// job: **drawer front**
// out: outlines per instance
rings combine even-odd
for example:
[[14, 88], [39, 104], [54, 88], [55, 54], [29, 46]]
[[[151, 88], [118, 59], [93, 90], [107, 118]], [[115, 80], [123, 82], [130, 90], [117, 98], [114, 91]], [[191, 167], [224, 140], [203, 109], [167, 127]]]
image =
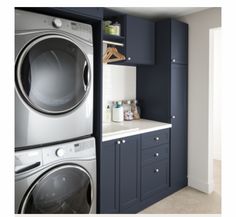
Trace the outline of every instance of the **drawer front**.
[[163, 129], [165, 130], [161, 130], [148, 133], [144, 134], [141, 135], [142, 139], [142, 148], [148, 148], [162, 144], [168, 143], [169, 141], [169, 129]]
[[142, 167], [142, 171], [141, 190], [141, 198], [142, 200], [151, 196], [165, 189], [169, 186], [169, 162], [166, 160], [162, 161], [161, 161], [150, 164], [147, 165]]
[[159, 146], [147, 149], [144, 149], [142, 152], [142, 165], [144, 165], [155, 162], [161, 160], [168, 159], [169, 155], [169, 144], [164, 144]]

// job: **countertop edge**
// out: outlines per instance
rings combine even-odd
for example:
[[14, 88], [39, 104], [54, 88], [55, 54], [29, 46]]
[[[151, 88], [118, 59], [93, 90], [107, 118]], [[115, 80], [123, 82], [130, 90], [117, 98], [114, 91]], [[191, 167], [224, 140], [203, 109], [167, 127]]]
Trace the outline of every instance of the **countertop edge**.
[[104, 142], [116, 139], [121, 138], [137, 135], [146, 133], [159, 130], [171, 128], [172, 126], [172, 124], [170, 124], [166, 123], [161, 126], [153, 127], [145, 129], [142, 129], [135, 131], [120, 133], [118, 133], [114, 135], [106, 136], [102, 136], [102, 142]]

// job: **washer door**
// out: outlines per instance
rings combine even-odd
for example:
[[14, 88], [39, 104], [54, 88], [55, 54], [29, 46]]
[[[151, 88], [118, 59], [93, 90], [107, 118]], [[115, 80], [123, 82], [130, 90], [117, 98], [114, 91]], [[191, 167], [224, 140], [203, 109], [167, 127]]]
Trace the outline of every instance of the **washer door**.
[[50, 214], [61, 213], [71, 214], [76, 213], [81, 213], [85, 214], [90, 212], [92, 199], [92, 182], [87, 172], [82, 168], [78, 166], [70, 165], [65, 165], [56, 168], [47, 173], [37, 181], [31, 188], [27, 194], [24, 201], [23, 200], [22, 207], [20, 213]]
[[23, 51], [19, 57], [16, 66], [16, 85], [21, 95], [28, 104], [35, 109], [41, 112], [51, 114], [61, 114], [70, 111], [81, 103], [89, 90], [91, 74], [89, 63], [85, 54], [81, 50], [77, 44], [67, 37], [56, 35], [45, 35], [31, 42]]

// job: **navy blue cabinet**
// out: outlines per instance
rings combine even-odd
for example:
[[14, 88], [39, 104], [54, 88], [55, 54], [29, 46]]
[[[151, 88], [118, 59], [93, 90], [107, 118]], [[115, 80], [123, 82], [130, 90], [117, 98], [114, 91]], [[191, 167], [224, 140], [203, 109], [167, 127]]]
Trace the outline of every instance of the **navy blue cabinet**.
[[64, 8], [62, 9], [67, 10], [79, 15], [87, 17], [91, 17], [97, 19], [102, 19], [103, 17], [103, 8], [95, 7], [66, 7], [68, 8]]
[[171, 64], [171, 85], [170, 83], [171, 91], [171, 121], [172, 125], [171, 134], [171, 185], [173, 189], [178, 189], [182, 187], [187, 185], [187, 66], [179, 64]]
[[132, 16], [127, 15], [126, 18], [125, 36], [126, 38], [126, 63], [133, 65], [140, 64], [145, 64], [150, 65], [154, 64], [155, 60], [155, 43], [154, 39], [155, 33], [155, 29], [154, 22], [149, 20]]
[[139, 202], [140, 198], [140, 136], [132, 136], [126, 138], [118, 139], [105, 142], [102, 143], [101, 152], [100, 180], [100, 213], [115, 213], [126, 212], [126, 209], [134, 205]]
[[100, 183], [100, 213], [135, 213], [163, 198], [163, 192], [169, 188], [170, 181], [169, 176], [170, 169], [169, 156], [170, 156], [169, 149], [169, 129], [165, 129], [156, 131], [134, 136], [114, 140], [105, 142], [102, 143], [101, 152]]
[[169, 129], [163, 129], [165, 130], [156, 131], [144, 134], [141, 135], [142, 149], [142, 154], [141, 181], [141, 200], [144, 200], [153, 196], [158, 196], [158, 194], [162, 192], [169, 187]]
[[143, 200], [157, 194], [161, 192], [169, 186], [169, 159], [166, 160], [160, 161], [159, 161], [146, 165], [142, 167], [141, 189], [141, 199]]
[[188, 62], [188, 25], [182, 22], [178, 21], [174, 19], [165, 19], [167, 20], [163, 20], [156, 23], [156, 63], [158, 64], [162, 64], [166, 63], [167, 64], [171, 62], [174, 63], [183, 64], [187, 64]]
[[128, 137], [121, 140], [120, 149], [120, 164], [119, 162], [120, 169], [119, 167], [120, 173], [119, 177], [120, 179], [120, 212], [125, 212], [127, 208], [128, 208], [138, 203], [140, 199], [140, 137], [138, 136], [130, 136], [132, 137]]
[[[171, 123], [172, 125], [170, 136], [170, 191], [173, 192], [187, 185], [187, 113], [188, 71], [187, 61], [188, 51], [187, 47], [188, 41], [188, 25], [172, 19], [168, 19], [156, 23], [156, 57], [157, 65], [153, 66], [137, 66], [137, 97], [141, 105], [142, 117], [149, 119]], [[171, 60], [174, 56], [175, 61]]]
[[100, 164], [100, 212], [103, 213], [118, 213], [119, 211], [119, 147], [116, 140], [110, 140], [112, 141], [103, 142], [101, 147]]

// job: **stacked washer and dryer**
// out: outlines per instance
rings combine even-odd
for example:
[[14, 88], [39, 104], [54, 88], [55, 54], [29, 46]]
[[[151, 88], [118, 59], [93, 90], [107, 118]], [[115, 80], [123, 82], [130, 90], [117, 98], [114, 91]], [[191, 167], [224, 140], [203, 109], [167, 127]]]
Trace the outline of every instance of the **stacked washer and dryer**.
[[95, 139], [91, 136], [93, 132], [93, 50], [92, 27], [86, 24], [21, 10], [15, 10], [15, 119], [15, 213], [96, 213], [96, 162]]

